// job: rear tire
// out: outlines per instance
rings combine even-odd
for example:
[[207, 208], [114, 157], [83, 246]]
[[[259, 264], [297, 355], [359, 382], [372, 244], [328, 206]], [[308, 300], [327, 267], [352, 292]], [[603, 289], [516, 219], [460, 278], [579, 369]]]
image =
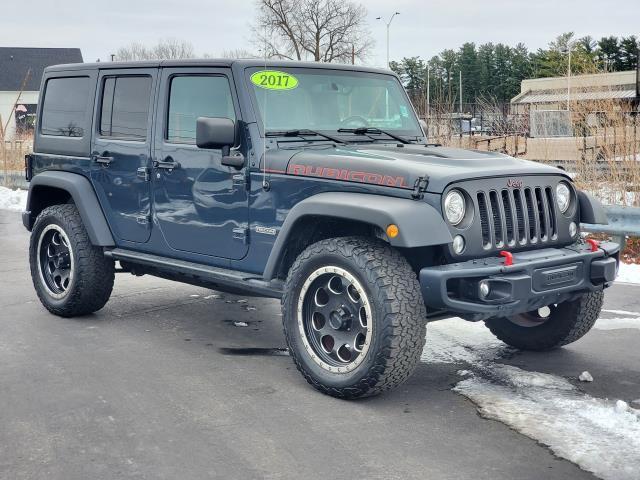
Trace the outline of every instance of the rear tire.
[[71, 317], [92, 313], [102, 308], [109, 299], [114, 283], [114, 262], [104, 256], [102, 248], [92, 245], [77, 209], [73, 204], [48, 206], [38, 215], [31, 233], [29, 256], [32, 281], [41, 303], [53, 314], [64, 317]]
[[398, 386], [408, 378], [419, 361], [425, 342], [426, 312], [417, 277], [404, 257], [384, 242], [358, 237], [327, 239], [313, 244], [301, 253], [290, 269], [284, 288], [282, 306], [284, 331], [290, 353], [299, 371], [312, 386], [323, 393], [336, 397], [350, 399], [375, 395]]
[[561, 303], [555, 306], [550, 306], [550, 314], [546, 317], [541, 317], [534, 312], [507, 318], [496, 318], [487, 320], [486, 325], [496, 337], [511, 346], [522, 350], [543, 351], [567, 345], [576, 341], [586, 334], [593, 326], [599, 316], [603, 304], [604, 292], [600, 291], [588, 293], [574, 300]]

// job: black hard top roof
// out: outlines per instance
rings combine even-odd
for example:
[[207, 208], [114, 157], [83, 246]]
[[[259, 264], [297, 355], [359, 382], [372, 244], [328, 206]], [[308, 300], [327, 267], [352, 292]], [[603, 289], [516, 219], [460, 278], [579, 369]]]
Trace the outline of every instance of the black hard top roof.
[[303, 62], [280, 60], [273, 60], [247, 59], [187, 59], [185, 60], [164, 60], [117, 62], [109, 62], [66, 64], [52, 66], [47, 68], [46, 72], [59, 71], [101, 69], [123, 69], [169, 67], [230, 67], [234, 65], [244, 68], [248, 67], [285, 68], [313, 68], [378, 73], [395, 74], [388, 70], [377, 68], [333, 63]]

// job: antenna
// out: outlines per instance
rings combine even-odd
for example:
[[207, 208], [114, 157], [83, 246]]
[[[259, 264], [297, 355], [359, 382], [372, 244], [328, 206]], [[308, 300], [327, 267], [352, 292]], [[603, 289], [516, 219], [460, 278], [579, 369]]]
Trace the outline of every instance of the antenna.
[[[262, 143], [263, 149], [262, 164], [263, 162], [263, 173], [262, 186], [264, 190], [269, 190], [270, 186], [269, 182], [267, 178], [267, 158], [266, 154], [267, 130], [267, 95], [268, 91], [265, 87], [263, 90], [264, 99], [263, 108], [263, 118], [264, 140]], [[264, 34], [263, 38], [264, 42], [263, 48], [264, 64], [264, 70], [267, 70], [267, 26], [265, 23], [264, 30]]]

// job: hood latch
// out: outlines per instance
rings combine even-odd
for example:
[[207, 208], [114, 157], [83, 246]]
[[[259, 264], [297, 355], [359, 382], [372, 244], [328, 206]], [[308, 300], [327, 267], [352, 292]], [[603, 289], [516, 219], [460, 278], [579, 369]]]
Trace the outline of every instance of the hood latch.
[[424, 199], [424, 193], [427, 189], [429, 181], [429, 177], [426, 175], [424, 176], [418, 177], [414, 185], [414, 189], [412, 195], [414, 199]]

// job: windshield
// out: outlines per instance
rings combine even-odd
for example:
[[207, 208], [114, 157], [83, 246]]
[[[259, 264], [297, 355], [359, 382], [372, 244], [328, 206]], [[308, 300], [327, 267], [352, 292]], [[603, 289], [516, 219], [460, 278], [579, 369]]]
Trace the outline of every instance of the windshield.
[[368, 127], [392, 132], [398, 135], [418, 137], [423, 135], [416, 116], [402, 87], [394, 76], [382, 74], [361, 72], [319, 69], [277, 67], [273, 69], [256, 68], [248, 69], [248, 80], [266, 132], [283, 132], [293, 130], [310, 130], [336, 132], [342, 129], [360, 129]]

